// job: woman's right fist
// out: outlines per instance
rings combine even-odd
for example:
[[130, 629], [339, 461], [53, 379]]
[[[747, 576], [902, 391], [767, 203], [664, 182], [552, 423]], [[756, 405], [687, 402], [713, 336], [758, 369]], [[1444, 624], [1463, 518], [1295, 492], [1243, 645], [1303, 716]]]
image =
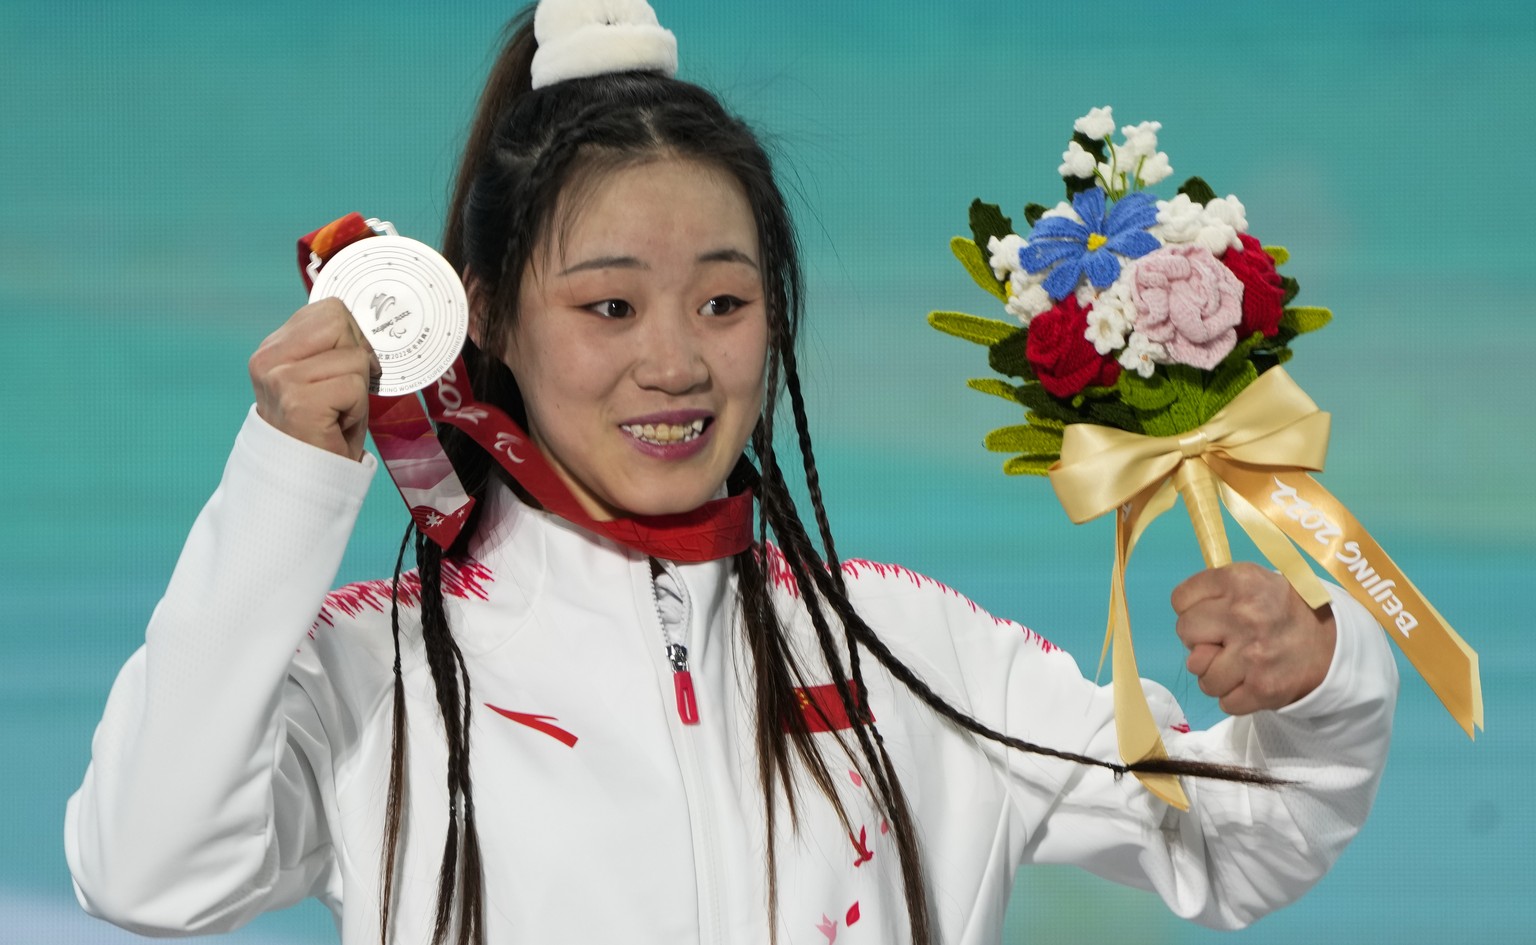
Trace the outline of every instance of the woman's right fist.
[[300, 308], [285, 324], [266, 338], [249, 360], [249, 370], [258, 414], [270, 425], [300, 440], [355, 460], [362, 458], [368, 415], [368, 397], [372, 379], [380, 374], [377, 359], [345, 305], [335, 298], [326, 298]]

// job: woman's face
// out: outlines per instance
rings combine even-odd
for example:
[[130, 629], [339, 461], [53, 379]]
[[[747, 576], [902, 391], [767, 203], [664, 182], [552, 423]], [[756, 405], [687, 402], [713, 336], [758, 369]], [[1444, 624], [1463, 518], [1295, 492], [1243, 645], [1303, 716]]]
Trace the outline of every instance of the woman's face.
[[743, 188], [730, 173], [691, 161], [669, 158], [609, 171], [586, 187], [573, 211], [559, 207], [549, 252], [535, 251], [521, 286], [518, 318], [501, 354], [520, 385], [532, 437], [590, 515], [600, 519], [692, 511], [715, 495], [733, 468], [759, 416], [762, 405], [768, 330], [764, 288], [755, 223]]

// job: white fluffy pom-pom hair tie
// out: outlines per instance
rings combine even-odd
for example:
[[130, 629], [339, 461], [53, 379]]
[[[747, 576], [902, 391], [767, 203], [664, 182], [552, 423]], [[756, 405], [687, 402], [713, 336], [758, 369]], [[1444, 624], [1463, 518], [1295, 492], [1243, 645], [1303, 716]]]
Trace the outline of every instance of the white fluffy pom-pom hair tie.
[[540, 0], [533, 25], [538, 46], [531, 67], [532, 87], [536, 89], [569, 79], [629, 71], [657, 71], [669, 76], [676, 75], [678, 61], [675, 35], [660, 25], [655, 13], [646, 0]]

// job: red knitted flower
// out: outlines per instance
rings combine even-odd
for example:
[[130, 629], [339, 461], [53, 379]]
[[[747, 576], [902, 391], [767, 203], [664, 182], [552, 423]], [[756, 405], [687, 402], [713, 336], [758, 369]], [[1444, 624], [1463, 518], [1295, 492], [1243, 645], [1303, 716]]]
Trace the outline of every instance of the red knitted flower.
[[1046, 390], [1057, 397], [1069, 398], [1091, 384], [1106, 386], [1114, 384], [1120, 373], [1120, 365], [1112, 358], [1100, 355], [1086, 337], [1088, 309], [1080, 306], [1075, 294], [1070, 294], [1049, 310], [1035, 317], [1029, 324], [1026, 347], [1026, 357]]
[[1276, 336], [1283, 311], [1284, 290], [1273, 260], [1264, 250], [1260, 241], [1246, 234], [1238, 234], [1243, 246], [1243, 251], [1228, 249], [1221, 258], [1222, 263], [1234, 274], [1243, 285], [1242, 318], [1238, 328], [1238, 338], [1246, 338], [1255, 331], [1261, 331], [1266, 338]]

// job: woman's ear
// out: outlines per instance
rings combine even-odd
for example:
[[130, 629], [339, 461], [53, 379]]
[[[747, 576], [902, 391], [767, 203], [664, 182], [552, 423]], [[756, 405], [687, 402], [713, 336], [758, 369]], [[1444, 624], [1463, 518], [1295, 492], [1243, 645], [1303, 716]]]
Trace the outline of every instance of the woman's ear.
[[469, 319], [468, 334], [471, 341], [478, 347], [483, 348], [487, 318], [488, 297], [484, 286], [475, 276], [472, 270], [466, 269], [463, 278], [469, 309]]

